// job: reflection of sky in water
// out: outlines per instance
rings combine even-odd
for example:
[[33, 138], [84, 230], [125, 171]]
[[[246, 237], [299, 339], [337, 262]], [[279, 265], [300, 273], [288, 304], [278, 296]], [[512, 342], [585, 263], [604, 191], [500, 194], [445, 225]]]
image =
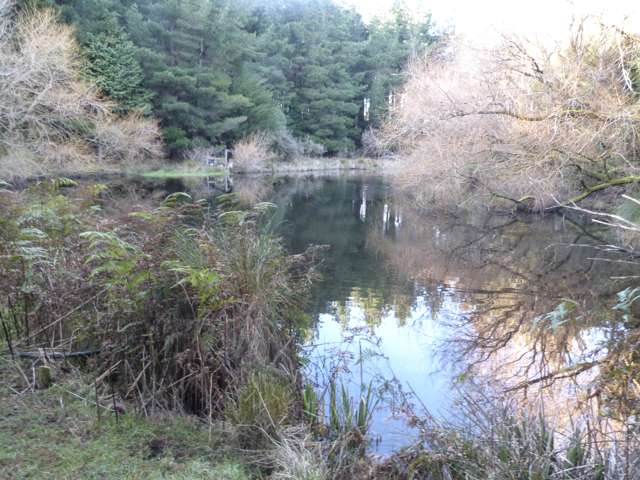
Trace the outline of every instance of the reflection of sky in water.
[[[580, 225], [567, 229], [572, 219], [524, 220], [514, 217], [442, 217], [417, 214], [411, 206], [396, 200], [380, 177], [361, 178], [281, 180], [270, 200], [279, 205], [277, 221], [288, 249], [296, 254], [312, 244], [330, 245], [322, 267], [324, 279], [315, 285], [309, 312], [317, 322], [309, 347], [308, 375], [322, 394], [333, 366], [347, 365], [340, 379], [346, 383], [355, 404], [359, 400], [361, 368], [364, 384], [375, 378], [379, 386], [394, 379], [405, 392], [415, 392], [418, 413], [423, 405], [435, 416], [455, 417], [452, 404], [456, 399], [451, 379], [467, 365], [452, 365], [440, 343], [450, 339], [459, 345], [476, 335], [492, 341], [495, 329], [506, 331], [511, 340], [490, 363], [479, 370], [493, 380], [498, 378], [489, 370], [500, 369], [514, 381], [527, 380], [543, 371], [519, 372], [518, 362], [527, 364], [532, 352], [531, 345], [536, 319], [554, 310], [564, 297], [578, 300], [591, 319], [598, 319], [595, 308], [600, 308], [596, 287], [608, 291], [607, 274], [599, 268], [588, 268], [592, 250], [562, 248], [567, 242], [582, 243], [590, 238]], [[605, 342], [607, 328], [587, 324], [579, 319], [563, 318], [559, 332], [542, 324], [541, 328], [559, 336], [558, 344], [568, 365], [590, 358], [579, 354]], [[382, 439], [373, 449], [382, 455], [412, 443], [416, 433], [399, 418], [393, 418], [394, 397], [388, 394], [373, 419], [372, 434]], [[508, 333], [519, 320], [525, 331], [521, 334]], [[412, 278], [426, 279], [419, 285]], [[474, 324], [463, 321], [474, 316]], [[358, 362], [362, 350], [364, 362]]]
[[[358, 361], [361, 353], [364, 359], [362, 375], [365, 385], [371, 380], [397, 379], [405, 392], [413, 391], [423, 404], [434, 414], [443, 414], [450, 405], [450, 371], [435, 354], [437, 344], [444, 339], [444, 330], [433, 318], [423, 296], [417, 298], [404, 322], [397, 318], [392, 308], [383, 314], [373, 332], [367, 323], [365, 310], [356, 297], [347, 301], [346, 310], [347, 324], [335, 313], [320, 313], [316, 336], [312, 343], [317, 346], [311, 351], [312, 365], [328, 360], [330, 364], [338, 361], [338, 352], [348, 352], [350, 356], [349, 372], [341, 374], [340, 378], [348, 387], [352, 397], [357, 400], [360, 394], [360, 366]], [[374, 447], [376, 452], [383, 454], [409, 444], [414, 440], [415, 433], [398, 415], [394, 416], [391, 399], [387, 398], [379, 405], [371, 427], [371, 436], [380, 440]], [[325, 371], [334, 365], [325, 365]]]
[[[444, 340], [442, 318], [459, 310], [450, 293], [425, 289], [387, 266], [371, 241], [371, 232], [377, 232], [392, 241], [404, 225], [399, 207], [388, 199], [388, 189], [380, 178], [359, 179], [320, 180], [300, 189], [292, 188], [287, 194], [275, 195], [273, 201], [281, 206], [283, 233], [290, 250], [301, 251], [309, 244], [326, 244], [331, 246], [323, 269], [324, 279], [316, 288], [311, 312], [317, 320], [315, 334], [310, 341], [308, 375], [322, 393], [328, 382], [329, 375], [338, 367], [342, 367], [339, 379], [347, 387], [355, 406], [361, 395], [360, 376], [366, 386], [371, 380], [385, 392], [372, 420], [371, 435], [380, 441], [372, 448], [378, 453], [385, 454], [412, 443], [417, 433], [398, 415], [394, 415], [398, 396], [393, 394], [399, 385], [411, 402], [423, 404], [433, 414], [444, 413], [451, 403], [450, 367], [436, 357], [437, 345]], [[288, 191], [286, 182], [279, 191]], [[329, 393], [325, 393], [324, 400], [328, 402]], [[410, 399], [413, 392], [418, 400]]]

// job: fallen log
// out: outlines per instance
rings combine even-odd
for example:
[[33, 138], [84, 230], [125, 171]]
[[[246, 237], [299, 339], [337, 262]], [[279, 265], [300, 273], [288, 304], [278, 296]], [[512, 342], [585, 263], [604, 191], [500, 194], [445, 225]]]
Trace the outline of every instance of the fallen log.
[[95, 350], [91, 350], [72, 352], [65, 352], [43, 349], [36, 352], [15, 352], [15, 355], [20, 358], [40, 359], [38, 358], [55, 359], [78, 358], [92, 356], [101, 353], [101, 349]]

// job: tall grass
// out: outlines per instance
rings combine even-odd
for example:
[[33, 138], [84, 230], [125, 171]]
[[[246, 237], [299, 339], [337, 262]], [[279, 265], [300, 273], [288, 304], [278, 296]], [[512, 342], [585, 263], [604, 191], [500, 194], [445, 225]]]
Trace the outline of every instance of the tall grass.
[[546, 415], [543, 402], [530, 404], [529, 408], [511, 398], [503, 396], [489, 397], [474, 395], [464, 395], [458, 406], [457, 422], [443, 422], [422, 414], [415, 422], [422, 432], [421, 442], [394, 455], [378, 467], [375, 478], [423, 478], [465, 480], [498, 479], [526, 479], [547, 480], [558, 479], [603, 480], [607, 479], [626, 480], [637, 478], [640, 473], [640, 463], [637, 459], [640, 452], [640, 437], [635, 430], [619, 431], [615, 428], [602, 429], [602, 422], [588, 415], [574, 418], [571, 423]]
[[22, 192], [0, 192], [2, 255], [0, 259], [0, 318], [8, 331], [13, 351], [35, 352], [44, 347], [50, 356], [79, 351], [93, 352], [97, 388], [111, 392], [123, 401], [137, 404], [141, 412], [148, 414], [159, 409], [171, 409], [216, 417], [235, 404], [247, 406], [251, 396], [243, 395], [243, 385], [256, 384], [255, 369], [262, 365], [282, 373], [295, 388], [297, 380], [297, 348], [305, 318], [300, 309], [312, 276], [313, 255], [288, 257], [277, 239], [259, 232], [264, 209], [209, 216], [208, 207], [184, 194], [170, 195], [158, 208], [134, 207], [113, 219], [100, 214], [108, 199], [105, 188], [78, 187], [62, 182], [44, 181]]

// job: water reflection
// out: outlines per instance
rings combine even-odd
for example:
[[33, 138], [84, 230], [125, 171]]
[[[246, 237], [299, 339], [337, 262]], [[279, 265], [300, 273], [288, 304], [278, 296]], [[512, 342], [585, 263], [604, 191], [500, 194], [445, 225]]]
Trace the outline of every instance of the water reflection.
[[[313, 372], [320, 385], [341, 367], [355, 397], [361, 384], [372, 378], [395, 381], [404, 390], [411, 389], [430, 411], [446, 416], [451, 406], [451, 384], [454, 379], [473, 377], [506, 389], [527, 384], [530, 389], [548, 385], [569, 373], [582, 374], [587, 380], [593, 378], [594, 359], [602, 356], [618, 323], [613, 317], [611, 299], [624, 285], [611, 281], [612, 274], [620, 272], [620, 266], [611, 262], [611, 255], [595, 247], [607, 243], [606, 232], [595, 230], [586, 219], [553, 216], [542, 218], [491, 215], [484, 211], [451, 213], [417, 211], [410, 203], [398, 196], [378, 177], [350, 179], [290, 180], [275, 190], [288, 192], [280, 198], [283, 209], [283, 232], [292, 251], [302, 251], [308, 244], [319, 243], [332, 245], [324, 267], [325, 279], [316, 287], [311, 312], [318, 321], [311, 356], [317, 366]], [[384, 453], [410, 443], [413, 431], [393, 416], [395, 390], [390, 388], [388, 401], [375, 418], [373, 430], [383, 436], [377, 451]]]
[[[273, 196], [285, 212], [281, 222], [286, 241], [291, 251], [302, 251], [310, 244], [327, 244], [331, 246], [323, 267], [324, 279], [314, 290], [311, 312], [317, 320], [314, 338], [310, 341], [311, 375], [319, 386], [326, 385], [327, 379], [338, 371], [354, 397], [358, 396], [360, 385], [373, 379], [389, 387], [385, 392], [385, 400], [374, 417], [372, 430], [381, 437], [376, 449], [383, 454], [411, 442], [417, 432], [411, 430], [401, 418], [394, 418], [394, 410], [398, 407], [395, 396], [399, 387], [413, 389], [428, 406], [435, 411], [447, 409], [450, 400], [447, 394], [451, 373], [435, 359], [436, 344], [445, 338], [446, 329], [436, 320], [450, 312], [457, 313], [458, 304], [447, 290], [437, 285], [425, 285], [418, 283], [386, 261], [373, 234], [377, 232], [392, 242], [399, 236], [402, 223], [399, 207], [390, 199], [390, 189], [378, 178], [351, 179], [291, 180], [279, 186], [276, 192], [286, 191], [287, 195]], [[400, 384], [392, 385], [395, 378]]]
[[400, 270], [425, 283], [440, 283], [452, 291], [463, 315], [456, 316], [447, 324], [456, 335], [451, 344], [460, 360], [471, 366], [491, 359], [496, 366], [493, 377], [509, 388], [526, 382], [547, 383], [553, 381], [556, 370], [566, 373], [573, 368], [588, 370], [585, 359], [600, 355], [611, 328], [618, 324], [613, 318], [612, 297], [625, 286], [610, 279], [621, 270], [608, 253], [598, 251], [594, 246], [605, 243], [604, 232], [593, 232], [575, 220], [555, 217], [547, 220], [484, 218], [450, 219], [423, 214], [415, 217], [411, 227], [391, 241], [374, 233], [376, 243], [386, 260]]
[[[492, 215], [485, 210], [460, 212], [418, 211], [410, 201], [394, 192], [380, 177], [351, 176], [338, 178], [301, 176], [296, 178], [236, 177], [233, 191], [247, 203], [269, 200], [278, 206], [274, 220], [291, 252], [302, 252], [310, 243], [331, 245], [323, 264], [324, 279], [315, 286], [309, 312], [317, 322], [308, 342], [310, 362], [308, 373], [322, 391], [331, 376], [339, 375], [356, 398], [361, 385], [375, 378], [385, 399], [374, 418], [372, 430], [382, 438], [375, 450], [384, 454], [411, 443], [419, 432], [394, 415], [411, 393], [430, 411], [445, 417], [455, 411], [452, 384], [469, 380], [499, 389], [527, 386], [521, 391], [532, 397], [543, 387], [555, 386], [553, 392], [545, 394], [547, 408], [552, 413], [556, 409], [567, 415], [583, 401], [596, 401], [596, 408], [606, 407], [608, 415], [630, 415], [629, 407], [618, 402], [620, 390], [631, 390], [638, 373], [633, 365], [633, 332], [639, 323], [634, 309], [615, 309], [616, 294], [628, 286], [625, 272], [614, 253], [598, 247], [610, 244], [609, 233], [586, 219], [572, 216], [527, 217]], [[212, 195], [200, 184], [186, 186], [195, 197]], [[169, 185], [175, 191], [186, 185]]]

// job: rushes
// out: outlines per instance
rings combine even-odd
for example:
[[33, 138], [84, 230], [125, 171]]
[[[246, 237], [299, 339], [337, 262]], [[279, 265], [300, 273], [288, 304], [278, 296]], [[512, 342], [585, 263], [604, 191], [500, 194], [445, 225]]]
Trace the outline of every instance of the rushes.
[[547, 417], [541, 408], [535, 411], [506, 398], [480, 399], [466, 395], [459, 405], [460, 423], [440, 423], [429, 417], [422, 417], [419, 423], [423, 435], [420, 443], [395, 455], [379, 466], [376, 478], [402, 479], [417, 478], [480, 480], [488, 479], [505, 480], [525, 479], [530, 480], [628, 480], [639, 477], [640, 465], [637, 460], [640, 449], [640, 437], [635, 433], [620, 434], [617, 427], [602, 429], [602, 423], [585, 416], [563, 428], [556, 419]]
[[366, 388], [362, 388], [360, 397], [356, 407], [354, 407], [352, 400], [344, 384], [340, 384], [340, 395], [337, 394], [337, 389], [336, 382], [332, 381], [329, 388], [330, 395], [329, 402], [329, 424], [334, 435], [339, 436], [353, 436], [356, 444], [362, 444], [367, 435], [372, 416], [379, 401], [374, 398], [373, 385], [371, 381]]
[[[279, 386], [288, 399], [287, 414], [296, 396], [298, 331], [305, 322], [300, 308], [310, 281], [312, 257], [288, 257], [277, 239], [259, 232], [264, 209], [246, 212], [237, 218], [205, 215], [206, 206], [193, 201], [188, 195], [174, 194], [156, 209], [143, 208], [114, 220], [102, 216], [103, 189], [82, 189], [66, 183], [46, 181], [23, 192], [0, 193], [2, 255], [0, 259], [0, 310], [4, 319], [13, 319], [9, 334], [15, 347], [24, 350], [46, 347], [66, 351], [100, 350], [94, 365], [101, 389], [114, 390], [124, 401], [135, 402], [145, 414], [158, 409], [173, 409], [212, 416], [221, 415], [231, 404], [248, 408], [254, 398], [247, 390], [259, 391], [264, 401], [275, 401], [276, 394], [261, 387]], [[265, 373], [256, 373], [256, 364], [285, 376], [291, 387], [263, 381]]]

